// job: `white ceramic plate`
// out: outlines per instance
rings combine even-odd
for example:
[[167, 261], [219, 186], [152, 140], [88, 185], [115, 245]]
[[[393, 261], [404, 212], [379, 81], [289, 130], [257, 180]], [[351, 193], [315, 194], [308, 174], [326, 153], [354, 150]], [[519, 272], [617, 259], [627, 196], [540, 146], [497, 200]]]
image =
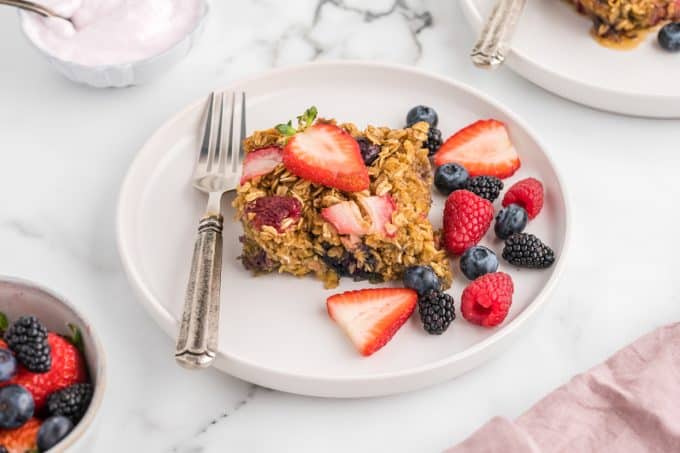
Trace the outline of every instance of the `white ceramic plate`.
[[[637, 48], [625, 51], [606, 48], [596, 42], [590, 35], [591, 21], [578, 13], [568, 1], [550, 0], [533, 0], [528, 2], [512, 42], [512, 49], [505, 63], [523, 77], [552, 92], [585, 105], [624, 114], [653, 117], [680, 117], [680, 84], [673, 82], [680, 73], [680, 55], [662, 51], [656, 40], [656, 32], [652, 31]], [[461, 7], [476, 33], [480, 31], [496, 0], [461, 0]]]
[[[426, 335], [415, 315], [385, 347], [369, 358], [361, 357], [338, 327], [326, 316], [325, 299], [334, 292], [370, 286], [365, 282], [344, 281], [335, 291], [324, 290], [320, 282], [310, 277], [301, 279], [285, 275], [251, 276], [239, 263], [241, 224], [225, 221], [222, 299], [218, 369], [266, 387], [302, 394], [335, 397], [375, 396], [411, 390], [447, 380], [481, 363], [509, 342], [546, 301], [562, 269], [568, 236], [568, 215], [563, 188], [553, 164], [533, 134], [514, 115], [480, 93], [452, 81], [405, 67], [345, 62], [307, 65], [269, 72], [226, 87], [245, 91], [248, 96], [248, 130], [263, 129], [294, 117], [311, 105], [317, 105], [320, 115], [363, 125], [370, 123], [402, 127], [407, 109], [421, 103], [436, 107], [444, 134], [449, 134], [479, 118], [493, 117], [506, 122], [524, 165], [513, 180], [531, 175], [542, 179], [547, 189], [546, 208], [528, 228], [555, 248], [559, 260], [549, 271], [521, 271], [502, 265], [515, 279], [517, 290], [509, 316], [501, 327], [487, 330], [469, 324], [460, 316], [443, 336]], [[207, 200], [190, 186], [190, 177], [198, 145], [205, 100], [201, 99], [184, 109], [153, 134], [134, 159], [121, 190], [118, 209], [118, 242], [123, 265], [139, 299], [166, 332], [176, 337], [197, 223]], [[441, 225], [443, 198], [438, 196], [431, 216], [435, 225]], [[452, 291], [457, 302], [466, 281], [458, 275]], [[223, 201], [227, 220], [233, 215], [230, 195]], [[486, 243], [500, 251], [500, 243], [487, 239]]]

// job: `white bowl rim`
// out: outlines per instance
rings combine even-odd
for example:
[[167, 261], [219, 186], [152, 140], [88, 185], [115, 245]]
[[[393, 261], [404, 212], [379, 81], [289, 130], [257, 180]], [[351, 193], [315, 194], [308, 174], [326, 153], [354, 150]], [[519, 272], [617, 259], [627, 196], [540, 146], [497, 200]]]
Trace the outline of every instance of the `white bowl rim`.
[[62, 59], [50, 53], [34, 42], [26, 32], [24, 17], [30, 14], [35, 14], [27, 11], [18, 10], [18, 14], [20, 19], [20, 27], [26, 40], [44, 56], [48, 58], [56, 60], [72, 68], [76, 68], [80, 70], [103, 71], [114, 69], [126, 68], [134, 66], [138, 66], [153, 62], [171, 53], [187, 39], [201, 29], [210, 11], [210, 5], [208, 0], [200, 0], [203, 5], [203, 9], [202, 14], [192, 29], [186, 33], [183, 37], [168, 48], [161, 52], [152, 56], [142, 59], [123, 63], [100, 65], [85, 65], [69, 60]]
[[39, 291], [62, 304], [76, 316], [83, 326], [90, 326], [88, 333], [92, 342], [95, 346], [95, 352], [97, 359], [97, 380], [94, 386], [94, 391], [92, 399], [84, 416], [69, 434], [50, 450], [56, 453], [65, 452], [68, 447], [74, 446], [79, 439], [82, 438], [88, 428], [92, 426], [95, 419], [102, 405], [105, 391], [107, 384], [106, 367], [106, 353], [98, 336], [88, 319], [67, 299], [58, 293], [34, 281], [19, 277], [0, 274], [0, 282], [5, 282], [22, 286]]
[[[264, 370], [269, 374], [302, 382], [308, 380], [316, 382], [351, 383], [370, 382], [411, 376], [442, 368], [481, 352], [511, 334], [529, 319], [544, 305], [564, 270], [571, 241], [571, 211], [569, 198], [559, 170], [545, 145], [525, 122], [503, 105], [475, 88], [455, 80], [418, 68], [401, 64], [356, 60], [324, 60], [288, 66], [272, 69], [231, 81], [223, 90], [227, 90], [258, 78], [269, 77], [288, 72], [295, 72], [310, 67], [324, 66], [330, 69], [340, 66], [353, 66], [359, 68], [377, 68], [402, 72], [429, 77], [475, 96], [497, 109], [509, 118], [537, 143], [553, 169], [564, 200], [564, 211], [565, 227], [562, 251], [557, 259], [553, 273], [535, 299], [516, 318], [488, 337], [463, 351], [430, 363], [394, 372], [357, 376], [336, 376], [332, 377], [304, 374], [268, 367], [232, 354], [227, 355], [218, 350], [218, 357], [237, 363], [241, 369], [253, 370]], [[134, 264], [130, 252], [125, 245], [130, 243], [123, 238], [124, 221], [128, 210], [125, 204], [130, 190], [133, 170], [139, 163], [141, 156], [139, 151], [133, 159], [123, 180], [119, 194], [116, 215], [116, 236], [119, 255], [129, 281], [138, 294], [142, 295], [141, 302], [152, 316], [168, 334], [177, 330], [179, 325], [143, 282], [140, 271]], [[168, 125], [206, 101], [203, 97], [192, 102], [166, 120], [151, 135], [139, 149], [145, 148], [157, 134], [162, 133]]]

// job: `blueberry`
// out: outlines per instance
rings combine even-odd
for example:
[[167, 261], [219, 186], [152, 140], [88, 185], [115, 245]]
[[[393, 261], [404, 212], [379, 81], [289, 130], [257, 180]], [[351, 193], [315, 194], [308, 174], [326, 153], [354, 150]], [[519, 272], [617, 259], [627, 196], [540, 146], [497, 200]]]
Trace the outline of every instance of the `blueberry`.
[[378, 158], [380, 151], [380, 146], [373, 143], [368, 139], [364, 137], [360, 137], [356, 140], [359, 145], [360, 151], [365, 164], [365, 165], [369, 166]]
[[469, 178], [469, 174], [463, 166], [453, 163], [447, 163], [437, 168], [434, 179], [434, 184], [442, 194], [447, 195], [456, 190], [463, 189]]
[[675, 52], [680, 51], [680, 22], [673, 22], [675, 23], [670, 23], [661, 28], [658, 34], [658, 42], [662, 48], [668, 51]]
[[13, 354], [8, 349], [0, 348], [0, 382], [5, 382], [12, 378], [16, 372], [17, 368], [17, 363], [15, 358]]
[[430, 266], [424, 266], [412, 266], [406, 269], [403, 276], [403, 282], [406, 287], [415, 290], [420, 296], [431, 290], [435, 290], [439, 291], [441, 288], [441, 283], [438, 277], [434, 271]]
[[408, 113], [406, 119], [407, 126], [409, 127], [418, 122], [423, 121], [429, 123], [431, 127], [436, 127], [438, 123], [438, 116], [435, 110], [427, 106], [419, 105], [412, 108]]
[[460, 268], [462, 273], [470, 280], [474, 280], [479, 277], [488, 273], [496, 272], [499, 265], [496, 254], [491, 250], [482, 246], [475, 246], [468, 249], [462, 256], [460, 260]]
[[515, 204], [510, 204], [499, 211], [497, 215], [494, 230], [498, 238], [505, 240], [513, 234], [522, 232], [526, 226], [528, 221], [528, 216], [526, 210], [520, 206]]
[[73, 428], [73, 423], [68, 417], [58, 415], [47, 418], [42, 424], [38, 432], [37, 441], [38, 448], [40, 452], [45, 452], [54, 446], [67, 436]]
[[35, 407], [33, 398], [31, 394], [27, 389], [20, 385], [12, 384], [0, 389], [0, 428], [7, 429], [14, 429], [20, 427], [33, 416]]

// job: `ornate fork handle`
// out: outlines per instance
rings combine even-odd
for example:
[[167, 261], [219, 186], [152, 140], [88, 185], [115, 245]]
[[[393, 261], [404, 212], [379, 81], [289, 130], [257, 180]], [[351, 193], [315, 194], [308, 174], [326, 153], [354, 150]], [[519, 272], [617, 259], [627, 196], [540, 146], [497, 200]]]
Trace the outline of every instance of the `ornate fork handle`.
[[493, 69], [499, 66], [504, 62], [506, 54], [510, 46], [510, 40], [515, 29], [518, 20], [526, 4], [526, 0], [498, 0], [491, 14], [482, 31], [479, 39], [471, 52], [471, 57], [474, 64], [480, 67]]
[[185, 300], [185, 306], [175, 353], [176, 361], [183, 366], [191, 369], [209, 367], [215, 358], [218, 344], [218, 332], [220, 309], [221, 268], [222, 260], [222, 239], [223, 219], [221, 215], [211, 215], [201, 219], [198, 229], [198, 235], [195, 244], [189, 280]]

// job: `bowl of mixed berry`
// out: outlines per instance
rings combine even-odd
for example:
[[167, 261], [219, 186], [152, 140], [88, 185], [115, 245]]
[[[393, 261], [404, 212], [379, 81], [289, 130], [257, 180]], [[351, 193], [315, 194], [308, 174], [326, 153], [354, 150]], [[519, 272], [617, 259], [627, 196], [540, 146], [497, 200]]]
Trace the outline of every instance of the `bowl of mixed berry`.
[[86, 447], [87, 437], [101, 403], [105, 384], [103, 351], [88, 322], [69, 304], [51, 292], [32, 283], [3, 277], [0, 281], [0, 453], [24, 453], [73, 451], [76, 447], [93, 452], [91, 445]]

